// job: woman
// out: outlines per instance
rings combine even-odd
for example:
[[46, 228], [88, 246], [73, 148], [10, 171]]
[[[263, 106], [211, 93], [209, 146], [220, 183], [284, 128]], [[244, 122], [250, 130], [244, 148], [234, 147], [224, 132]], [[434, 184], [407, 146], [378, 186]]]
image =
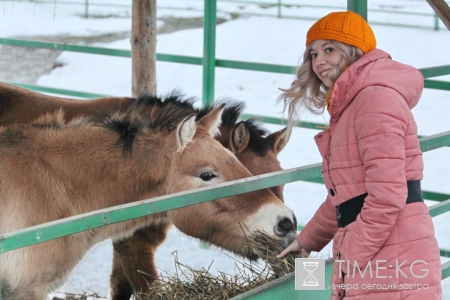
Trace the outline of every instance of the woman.
[[303, 62], [290, 89], [285, 89], [280, 97], [288, 108], [290, 127], [298, 110], [303, 106], [318, 114], [326, 107], [330, 115], [330, 123], [328, 129], [316, 135], [315, 139], [323, 159], [322, 173], [328, 193], [327, 198], [293, 243], [276, 257], [281, 258], [290, 251], [301, 250], [304, 257], [311, 251], [319, 251], [333, 239], [333, 254], [335, 262], [332, 280], [332, 299], [441, 299], [441, 269], [439, 248], [435, 237], [433, 223], [421, 194], [420, 181], [423, 177], [423, 160], [417, 136], [418, 131], [411, 110], [419, 101], [424, 85], [423, 75], [414, 68], [392, 60], [389, 54], [376, 48], [376, 40], [371, 28], [359, 14], [349, 11], [330, 13], [315, 23], [308, 31]]

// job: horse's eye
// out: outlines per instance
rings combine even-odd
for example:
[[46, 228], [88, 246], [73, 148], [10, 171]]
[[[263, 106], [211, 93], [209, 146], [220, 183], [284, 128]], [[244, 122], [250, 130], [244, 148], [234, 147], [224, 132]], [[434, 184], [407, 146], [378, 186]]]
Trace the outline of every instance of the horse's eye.
[[209, 181], [216, 177], [217, 177], [217, 176], [210, 172], [206, 171], [202, 173], [201, 173], [199, 177], [204, 181]]

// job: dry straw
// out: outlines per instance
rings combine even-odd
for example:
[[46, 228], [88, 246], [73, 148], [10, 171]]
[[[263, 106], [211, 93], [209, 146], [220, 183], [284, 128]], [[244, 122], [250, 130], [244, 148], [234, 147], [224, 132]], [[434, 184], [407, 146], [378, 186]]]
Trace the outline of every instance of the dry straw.
[[211, 300], [222, 300], [229, 299], [250, 290], [295, 271], [295, 259], [299, 253], [290, 253], [282, 259], [277, 259], [275, 256], [281, 252], [284, 248], [278, 240], [263, 232], [259, 232], [254, 236], [248, 237], [248, 246], [254, 249], [258, 254], [260, 258], [266, 262], [265, 267], [261, 268], [249, 263], [240, 261], [236, 261], [235, 266], [236, 270], [234, 275], [228, 274], [221, 272], [217, 275], [213, 275], [209, 271], [213, 261], [207, 269], [195, 269], [178, 261], [177, 251], [173, 253], [175, 261], [175, 275], [164, 270], [164, 275], [160, 275], [159, 280], [148, 285], [148, 289], [144, 291], [139, 295], [142, 300], [202, 300], [206, 299]]

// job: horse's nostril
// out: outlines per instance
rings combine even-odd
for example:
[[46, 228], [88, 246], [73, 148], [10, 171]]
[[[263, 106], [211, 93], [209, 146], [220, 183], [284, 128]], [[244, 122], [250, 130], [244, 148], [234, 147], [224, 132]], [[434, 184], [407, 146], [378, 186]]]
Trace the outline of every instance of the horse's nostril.
[[291, 219], [286, 217], [283, 217], [278, 223], [275, 228], [275, 234], [281, 237], [284, 237], [289, 233], [293, 231], [295, 231], [295, 227]]

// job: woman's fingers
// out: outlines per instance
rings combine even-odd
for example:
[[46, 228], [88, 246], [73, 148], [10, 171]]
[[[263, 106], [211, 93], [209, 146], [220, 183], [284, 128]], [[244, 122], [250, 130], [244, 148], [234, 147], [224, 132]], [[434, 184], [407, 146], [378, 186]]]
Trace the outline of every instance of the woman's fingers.
[[289, 253], [295, 251], [300, 251], [299, 255], [297, 256], [300, 258], [308, 258], [311, 252], [303, 248], [300, 248], [297, 240], [296, 240], [292, 243], [279, 254], [275, 256], [278, 258], [282, 258], [288, 254]]
[[301, 258], [308, 258], [310, 255], [310, 251], [306, 250], [307, 249], [302, 248], [299, 256]]
[[288, 254], [289, 252], [301, 250], [298, 247], [298, 242], [296, 238], [290, 245], [279, 254], [275, 257], [280, 258], [281, 258]]

